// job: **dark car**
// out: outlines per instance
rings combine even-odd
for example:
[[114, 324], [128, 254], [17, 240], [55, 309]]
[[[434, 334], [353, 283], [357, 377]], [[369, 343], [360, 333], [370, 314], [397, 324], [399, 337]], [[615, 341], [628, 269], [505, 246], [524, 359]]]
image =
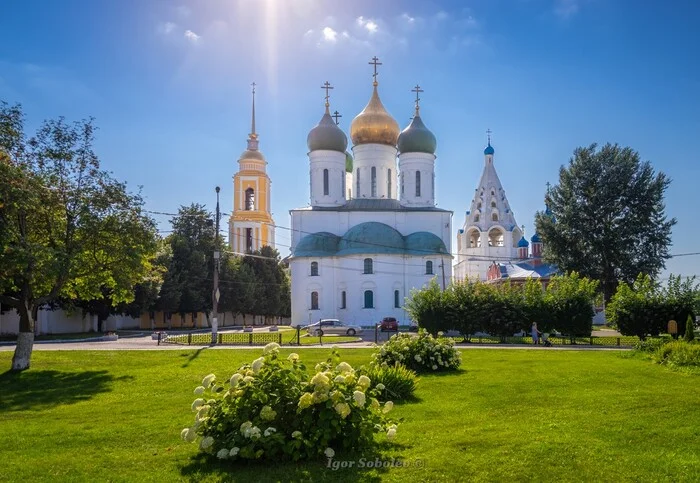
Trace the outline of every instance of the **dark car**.
[[398, 329], [398, 322], [396, 318], [392, 317], [384, 317], [380, 323], [380, 327], [381, 331], [397, 331]]

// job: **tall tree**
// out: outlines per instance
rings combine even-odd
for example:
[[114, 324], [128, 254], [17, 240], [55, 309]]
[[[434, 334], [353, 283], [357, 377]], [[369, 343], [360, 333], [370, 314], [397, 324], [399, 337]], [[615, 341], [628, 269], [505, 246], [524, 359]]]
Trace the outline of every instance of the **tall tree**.
[[22, 108], [1, 102], [0, 109], [0, 244], [0, 303], [18, 310], [20, 318], [20, 331], [12, 364], [12, 370], [23, 370], [29, 368], [34, 338], [35, 322], [39, 308], [62, 297], [87, 300], [99, 297], [105, 288], [110, 291], [115, 302], [126, 301], [133, 297], [133, 287], [149, 269], [149, 260], [155, 249], [155, 223], [142, 212], [143, 201], [140, 195], [128, 192], [125, 185], [100, 168], [99, 160], [93, 149], [95, 129], [92, 119], [69, 124], [63, 118], [44, 122], [35, 136], [27, 140], [24, 134]]
[[671, 229], [676, 222], [675, 218], [667, 219], [665, 212], [664, 194], [670, 183], [665, 174], [655, 171], [648, 161], [642, 162], [638, 153], [630, 148], [608, 143], [600, 149], [594, 144], [588, 147], [577, 148], [568, 165], [560, 168], [558, 185], [552, 188], [547, 197], [548, 211], [537, 213], [535, 223], [544, 244], [544, 258], [555, 264], [564, 272], [575, 271], [582, 275], [599, 281], [606, 302], [612, 297], [619, 282], [632, 283], [640, 272], [655, 276], [664, 268], [671, 242]]

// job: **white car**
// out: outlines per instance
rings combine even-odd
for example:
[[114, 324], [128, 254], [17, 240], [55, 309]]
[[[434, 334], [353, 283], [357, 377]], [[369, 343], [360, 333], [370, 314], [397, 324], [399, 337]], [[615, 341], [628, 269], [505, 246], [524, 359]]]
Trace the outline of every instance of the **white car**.
[[353, 336], [362, 332], [362, 328], [360, 327], [347, 325], [336, 319], [321, 319], [320, 321], [309, 325], [306, 327], [309, 335], [315, 336], [319, 336], [332, 334], [337, 335], [344, 335]]

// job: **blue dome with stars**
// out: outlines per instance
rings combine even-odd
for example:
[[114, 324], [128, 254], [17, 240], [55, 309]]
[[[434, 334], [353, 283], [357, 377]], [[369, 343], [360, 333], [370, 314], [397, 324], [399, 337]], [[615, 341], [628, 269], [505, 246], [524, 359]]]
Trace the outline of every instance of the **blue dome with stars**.
[[526, 240], [524, 236], [522, 236], [518, 243], [518, 248], [527, 248], [529, 245], [528, 241]]
[[541, 239], [537, 233], [535, 233], [531, 238], [531, 242], [534, 243], [541, 243]]

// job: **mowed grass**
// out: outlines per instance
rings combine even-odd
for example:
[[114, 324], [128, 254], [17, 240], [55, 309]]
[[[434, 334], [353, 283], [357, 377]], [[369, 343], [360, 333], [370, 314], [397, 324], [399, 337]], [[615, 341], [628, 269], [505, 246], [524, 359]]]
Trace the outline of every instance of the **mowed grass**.
[[[0, 374], [0, 481], [401, 481], [700, 481], [700, 379], [615, 352], [516, 350], [463, 350], [463, 370], [454, 374], [421, 376], [416, 394], [418, 400], [396, 405], [393, 416], [404, 419], [394, 444], [381, 443], [379, 459], [399, 458], [412, 466], [381, 469], [354, 468], [331, 470], [325, 460], [298, 464], [278, 462], [246, 463], [209, 462], [197, 457], [197, 446], [180, 440], [180, 430], [191, 423], [192, 389], [210, 372], [226, 378], [241, 364], [259, 356], [260, 350], [184, 349], [180, 351], [35, 351], [31, 370], [18, 374]], [[355, 366], [369, 361], [371, 350], [340, 349], [343, 358]], [[302, 360], [311, 365], [328, 357], [328, 349], [300, 349]], [[9, 368], [12, 352], [0, 352], [0, 365]], [[337, 460], [358, 460], [359, 454], [335, 456]]]

